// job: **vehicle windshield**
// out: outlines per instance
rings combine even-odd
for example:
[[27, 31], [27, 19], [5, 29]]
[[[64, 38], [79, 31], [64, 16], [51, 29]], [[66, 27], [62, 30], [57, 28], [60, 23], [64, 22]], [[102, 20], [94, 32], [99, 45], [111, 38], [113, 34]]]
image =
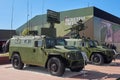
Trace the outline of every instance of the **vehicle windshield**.
[[66, 41], [64, 39], [60, 38], [46, 38], [46, 47], [48, 48], [52, 48], [56, 46], [65, 46], [66, 45]]
[[94, 41], [95, 45], [98, 46], [99, 46], [99, 43], [96, 41]]
[[68, 49], [75, 50], [78, 49], [74, 46], [70, 46], [66, 45], [65, 48]]
[[94, 41], [90, 40], [89, 39], [88, 44], [90, 47], [97, 47], [96, 43]]

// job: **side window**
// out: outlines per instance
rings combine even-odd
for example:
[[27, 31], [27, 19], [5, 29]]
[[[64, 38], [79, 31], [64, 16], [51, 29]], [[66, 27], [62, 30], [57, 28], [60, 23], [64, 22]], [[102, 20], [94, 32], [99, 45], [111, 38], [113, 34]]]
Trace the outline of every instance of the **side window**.
[[66, 45], [66, 43], [64, 39], [58, 39], [56, 40], [57, 44], [58, 45]]
[[25, 40], [24, 41], [25, 44], [30, 44], [31, 42], [31, 40], [27, 39]]
[[40, 41], [35, 41], [35, 47], [42, 47], [42, 40], [38, 40]]
[[15, 44], [20, 44], [21, 43], [21, 39], [16, 39], [15, 42]]
[[85, 47], [85, 45], [86, 47], [85, 42], [81, 42], [80, 45], [81, 47]]
[[38, 43], [38, 47], [41, 47], [42, 45], [42, 40], [39, 40]]
[[82, 44], [83, 48], [85, 45], [83, 41]]
[[74, 45], [76, 45], [76, 42], [74, 42]]

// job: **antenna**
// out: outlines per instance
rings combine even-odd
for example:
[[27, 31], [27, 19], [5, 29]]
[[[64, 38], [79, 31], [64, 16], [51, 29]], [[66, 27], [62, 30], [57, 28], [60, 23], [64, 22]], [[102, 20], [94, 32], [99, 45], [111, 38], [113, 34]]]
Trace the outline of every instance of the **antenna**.
[[29, 16], [29, 0], [27, 0], [27, 27], [29, 30], [29, 20], [28, 22]]
[[[30, 7], [31, 9], [31, 19], [32, 17], [32, 2]], [[32, 24], [30, 20], [30, 30], [32, 30]]]
[[10, 37], [12, 37], [12, 33], [13, 25], [13, 20], [14, 8], [14, 4], [15, 0], [13, 0], [12, 3], [12, 8], [11, 21], [11, 26]]
[[43, 15], [44, 11], [44, 2], [45, 4], [44, 0], [42, 0], [42, 27], [44, 27], [44, 19]]

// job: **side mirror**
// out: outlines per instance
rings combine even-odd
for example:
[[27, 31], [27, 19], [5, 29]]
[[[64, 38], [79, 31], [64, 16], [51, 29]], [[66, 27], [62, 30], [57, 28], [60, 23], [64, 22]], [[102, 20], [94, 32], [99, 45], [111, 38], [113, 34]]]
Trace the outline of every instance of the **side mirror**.
[[91, 45], [88, 45], [89, 48], [91, 48]]

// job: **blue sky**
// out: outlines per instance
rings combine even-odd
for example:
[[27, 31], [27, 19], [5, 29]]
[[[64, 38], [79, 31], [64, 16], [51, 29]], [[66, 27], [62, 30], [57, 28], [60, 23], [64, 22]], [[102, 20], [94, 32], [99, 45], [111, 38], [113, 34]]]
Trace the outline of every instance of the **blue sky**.
[[[12, 29], [16, 29], [22, 25], [27, 21], [27, 14], [29, 14], [28, 19], [30, 19], [35, 16], [38, 15], [45, 13], [46, 13], [46, 10], [49, 9], [57, 11], [62, 11], [74, 9], [82, 8], [90, 6], [95, 6], [101, 9], [114, 15], [118, 17], [120, 17], [120, 0], [14, 0], [14, 5], [13, 18]], [[11, 29], [12, 9], [12, 4], [13, 0], [0, 0], [0, 29]], [[29, 9], [27, 9], [27, 1], [29, 1]]]

